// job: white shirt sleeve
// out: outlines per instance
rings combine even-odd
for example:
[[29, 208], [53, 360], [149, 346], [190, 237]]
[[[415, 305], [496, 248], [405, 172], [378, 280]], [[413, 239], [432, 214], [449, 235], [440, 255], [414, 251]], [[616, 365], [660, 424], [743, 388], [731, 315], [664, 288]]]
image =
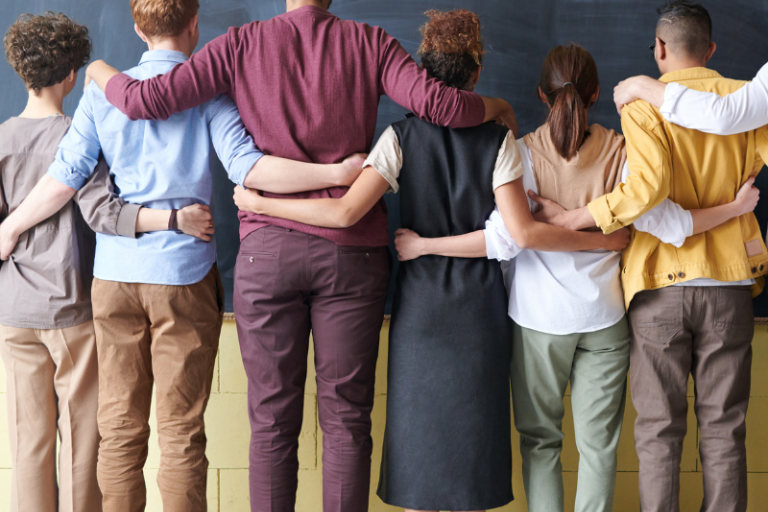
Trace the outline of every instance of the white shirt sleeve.
[[[646, 232], [658, 238], [663, 242], [679, 248], [683, 245], [687, 237], [691, 236], [693, 232], [693, 222], [691, 213], [668, 198], [659, 205], [644, 214], [633, 223], [634, 227], [639, 231]], [[629, 172], [626, 162], [622, 174], [622, 182], [626, 182]]]
[[[516, 257], [522, 250], [517, 244], [509, 232], [497, 206], [486, 222], [486, 228], [484, 232], [486, 243], [487, 258], [501, 261], [509, 261]], [[518, 158], [520, 171], [513, 180], [522, 178], [524, 188], [538, 193], [535, 177], [533, 173], [530, 150], [520, 138], [513, 144], [508, 144], [507, 152], [514, 145]], [[534, 212], [536, 204], [528, 198], [529, 205]], [[506, 142], [512, 142], [513, 139], [509, 138]]]
[[730, 135], [754, 130], [768, 124], [768, 64], [766, 64], [752, 81], [734, 93], [722, 97], [715, 93], [709, 93], [689, 89], [678, 83], [668, 83], [665, 92], [665, 100], [661, 108], [662, 115], [669, 121], [686, 128], [719, 135]]
[[374, 168], [391, 185], [387, 192], [397, 193], [399, 186], [398, 181], [399, 175], [403, 165], [403, 159], [402, 150], [397, 135], [391, 125], [382, 134], [364, 163], [363, 168], [370, 166]]

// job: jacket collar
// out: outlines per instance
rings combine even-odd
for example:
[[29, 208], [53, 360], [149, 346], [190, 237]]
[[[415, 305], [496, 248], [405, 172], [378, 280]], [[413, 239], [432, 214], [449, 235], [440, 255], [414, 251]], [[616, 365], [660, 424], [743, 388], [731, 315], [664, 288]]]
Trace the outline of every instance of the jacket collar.
[[722, 78], [720, 74], [713, 70], [701, 67], [693, 67], [664, 74], [659, 80], [666, 83], [682, 81], [683, 80], [701, 79]]

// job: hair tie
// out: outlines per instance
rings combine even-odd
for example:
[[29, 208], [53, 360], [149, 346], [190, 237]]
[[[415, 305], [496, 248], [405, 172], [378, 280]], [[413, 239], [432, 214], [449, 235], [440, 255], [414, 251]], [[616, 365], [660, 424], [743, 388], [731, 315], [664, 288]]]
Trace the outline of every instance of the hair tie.
[[564, 88], [566, 85], [570, 85], [569, 84], [574, 86], [575, 88], [575, 84], [574, 84], [571, 82], [565, 82], [562, 87]]

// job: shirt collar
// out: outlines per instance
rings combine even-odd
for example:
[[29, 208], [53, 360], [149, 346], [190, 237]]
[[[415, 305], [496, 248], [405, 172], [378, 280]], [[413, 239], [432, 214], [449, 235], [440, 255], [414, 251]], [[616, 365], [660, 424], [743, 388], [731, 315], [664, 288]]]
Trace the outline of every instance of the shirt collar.
[[701, 67], [693, 67], [664, 74], [659, 80], [666, 83], [682, 81], [683, 80], [716, 78], [722, 78], [720, 74], [713, 70]]
[[306, 13], [318, 14], [331, 17], [335, 17], [335, 15], [326, 10], [325, 10], [313, 5], [306, 5], [288, 12], [284, 14], [290, 15]]
[[140, 65], [149, 62], [154, 62], [163, 61], [177, 63], [182, 63], [188, 60], [188, 58], [183, 52], [168, 50], [150, 50], [145, 52], [144, 53], [140, 61]]

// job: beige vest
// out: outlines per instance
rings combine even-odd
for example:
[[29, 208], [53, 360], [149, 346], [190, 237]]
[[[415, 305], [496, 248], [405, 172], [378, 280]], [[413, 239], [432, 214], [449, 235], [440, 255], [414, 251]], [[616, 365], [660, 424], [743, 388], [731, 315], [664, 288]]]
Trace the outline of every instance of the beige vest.
[[613, 191], [621, 182], [622, 171], [627, 158], [624, 137], [597, 124], [590, 125], [588, 133], [576, 156], [568, 162], [558, 154], [550, 137], [548, 124], [545, 124], [534, 132], [525, 136], [524, 141], [531, 153], [533, 170], [540, 196], [556, 202], [569, 211], [585, 206], [591, 201]]

